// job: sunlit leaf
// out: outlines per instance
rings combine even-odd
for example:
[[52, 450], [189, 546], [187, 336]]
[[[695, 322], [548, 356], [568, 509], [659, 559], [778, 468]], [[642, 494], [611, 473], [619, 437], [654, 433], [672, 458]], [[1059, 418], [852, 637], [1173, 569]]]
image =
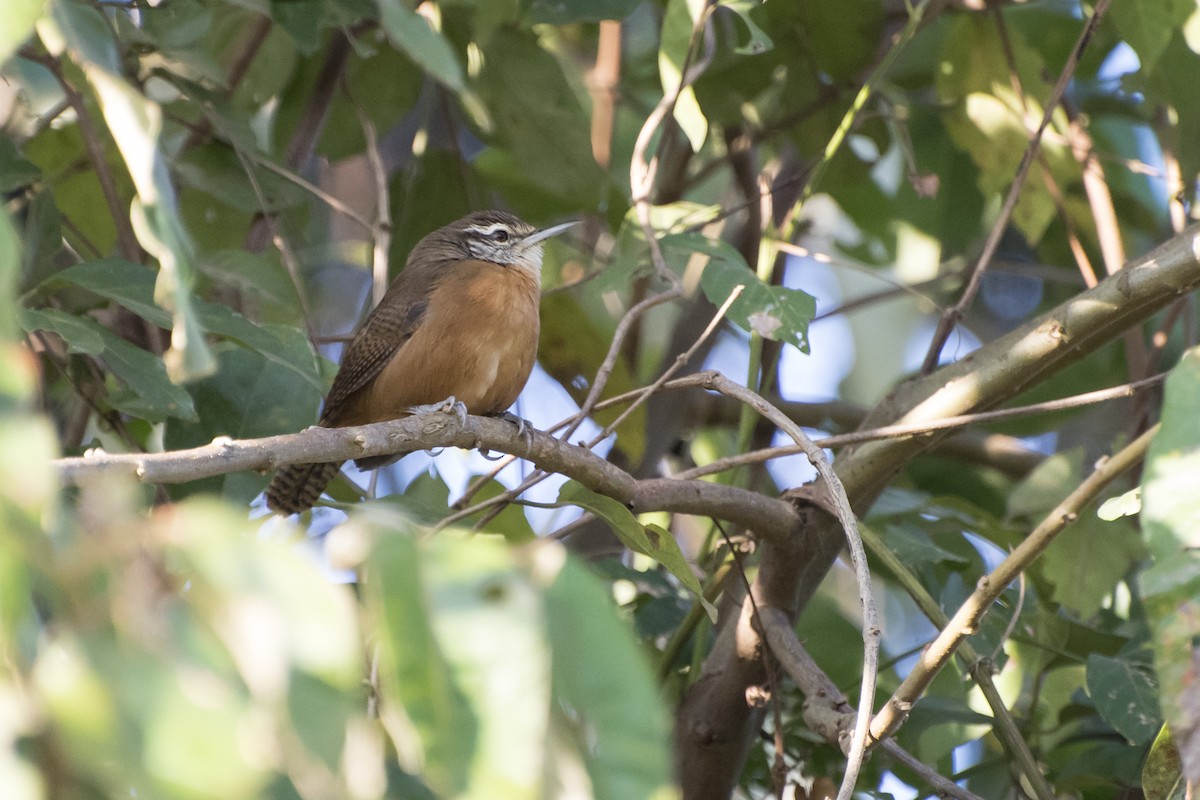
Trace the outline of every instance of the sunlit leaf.
[[451, 90], [460, 91], [464, 89], [463, 71], [453, 50], [445, 38], [430, 23], [425, 17], [411, 10], [399, 0], [378, 0], [383, 28], [394, 45], [407, 54], [419, 65]]
[[737, 286], [743, 287], [742, 292], [729, 309], [728, 318], [744, 329], [770, 339], [792, 344], [805, 353], [809, 353], [808, 326], [816, 312], [816, 300], [806, 292], [781, 286], [768, 286], [758, 279], [735, 248], [723, 241], [709, 239], [703, 235], [690, 233], [665, 236], [660, 243], [665, 251], [672, 251], [678, 256], [699, 253], [710, 257], [701, 277], [701, 287], [711, 303], [720, 306], [728, 299]]
[[1153, 635], [1155, 666], [1161, 690], [1161, 706], [1182, 757], [1184, 775], [1200, 776], [1200, 720], [1195, 712], [1200, 706], [1200, 651], [1195, 632], [1200, 629], [1200, 496], [1195, 489], [1200, 483], [1200, 352], [1194, 349], [1187, 352], [1168, 378], [1161, 427], [1150, 448], [1143, 477], [1142, 529], [1154, 563], [1139, 574], [1138, 581]]

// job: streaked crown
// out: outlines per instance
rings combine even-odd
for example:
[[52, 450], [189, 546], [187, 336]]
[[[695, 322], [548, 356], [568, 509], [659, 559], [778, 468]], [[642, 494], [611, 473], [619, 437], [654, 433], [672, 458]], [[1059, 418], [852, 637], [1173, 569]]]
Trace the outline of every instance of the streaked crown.
[[474, 212], [428, 235], [414, 249], [408, 261], [431, 259], [439, 262], [458, 259], [474, 259], [507, 266], [515, 266], [540, 277], [544, 240], [576, 224], [571, 222], [540, 230], [512, 214], [503, 211], [491, 210]]
[[463, 243], [473, 258], [499, 264], [517, 264], [532, 259], [540, 266], [542, 248], [536, 244], [530, 245], [537, 251], [533, 254], [524, 244], [524, 240], [536, 232], [536, 228], [515, 216], [504, 212], [489, 211], [472, 214], [465, 218], [460, 233]]

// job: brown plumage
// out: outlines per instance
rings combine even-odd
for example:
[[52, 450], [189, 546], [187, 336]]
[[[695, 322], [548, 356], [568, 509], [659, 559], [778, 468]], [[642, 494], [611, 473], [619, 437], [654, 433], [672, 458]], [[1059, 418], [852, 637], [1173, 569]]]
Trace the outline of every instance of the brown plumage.
[[[505, 211], [475, 212], [424, 237], [411, 252], [405, 266], [346, 349], [318, 425], [337, 428], [405, 417], [412, 406], [435, 404], [454, 396], [472, 414], [499, 414], [511, 406], [527, 381], [536, 357], [539, 329], [540, 273], [543, 241], [574, 223], [538, 230]], [[312, 507], [344, 462], [291, 465], [280, 469], [266, 490], [267, 506], [282, 513], [297, 513]], [[367, 470], [389, 463], [394, 457], [358, 459], [356, 465]]]

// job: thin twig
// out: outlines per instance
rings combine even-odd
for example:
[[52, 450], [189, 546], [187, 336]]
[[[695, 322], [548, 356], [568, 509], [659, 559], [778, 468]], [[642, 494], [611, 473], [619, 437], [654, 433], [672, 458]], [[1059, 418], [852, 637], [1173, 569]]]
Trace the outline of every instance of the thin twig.
[[313, 326], [313, 317], [301, 276], [299, 262], [278, 223], [273, 212], [269, 211], [269, 204], [255, 173], [253, 163], [238, 147], [234, 147], [234, 151], [242, 165], [260, 208], [260, 220], [271, 233], [272, 240], [280, 254], [282, 262], [291, 280], [297, 299], [309, 341], [314, 343], [316, 332]]
[[937, 364], [942, 350], [951, 333], [971, 305], [980, 288], [984, 274], [997, 249], [1014, 211], [1022, 189], [1034, 159], [1039, 149], [1042, 136], [1049, 124], [1074, 72], [1083, 51], [1112, 0], [1097, 0], [1093, 13], [1085, 25], [1045, 103], [1042, 121], [1030, 139], [999, 215], [992, 227], [966, 287], [957, 303], [940, 318], [922, 368], [922, 373], [928, 375]]
[[873, 707], [878, 661], [878, 650], [881, 633], [871, 587], [871, 578], [854, 514], [844, 488], [823, 450], [812, 442], [804, 431], [777, 408], [756, 393], [715, 372], [708, 372], [706, 387], [744, 403], [775, 425], [800, 446], [825, 483], [823, 491], [827, 493], [833, 510], [843, 529], [855, 574], [863, 613], [864, 666], [857, 718], [848, 756], [847, 770], [838, 794], [838, 800], [847, 800], [853, 792], [866, 750], [868, 726]]
[[68, 103], [75, 113], [81, 137], [116, 230], [118, 246], [123, 257], [130, 261], [140, 262], [142, 252], [128, 213], [128, 203], [121, 199], [100, 138], [84, 98], [65, 76], [58, 58], [33, 52], [27, 48], [21, 52], [23, 56], [44, 66], [49, 70], [61, 87]]
[[[802, 712], [806, 723], [816, 732], [841, 749], [849, 735], [845, 725], [852, 716], [846, 697], [837, 686], [809, 655], [797, 638], [785, 614], [777, 609], [765, 609], [762, 615], [765, 637], [773, 653], [806, 698]], [[921, 762], [891, 739], [881, 745], [884, 750], [911, 769], [929, 784], [940, 795], [958, 800], [983, 800], [980, 796], [958, 785]]]
[[876, 740], [881, 740], [893, 734], [902, 723], [914, 703], [924, 692], [940, 670], [967, 636], [977, 631], [980, 621], [1000, 595], [1100, 493], [1114, 480], [1143, 459], [1150, 443], [1159, 429], [1156, 425], [1116, 454], [1100, 463], [1089, 477], [1085, 480], [1051, 511], [1008, 557], [989, 574], [978, 581], [977, 587], [935, 639], [923, 652], [918, 663], [892, 695], [871, 724], [871, 737]]

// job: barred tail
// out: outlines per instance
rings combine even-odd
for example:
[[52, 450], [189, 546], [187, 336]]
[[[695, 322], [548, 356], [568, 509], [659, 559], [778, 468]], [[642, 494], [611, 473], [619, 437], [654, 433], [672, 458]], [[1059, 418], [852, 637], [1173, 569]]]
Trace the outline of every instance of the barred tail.
[[327, 462], [321, 463], [293, 464], [280, 469], [266, 489], [266, 499], [268, 507], [274, 511], [286, 514], [300, 513], [312, 507], [316, 502], [329, 482], [335, 477], [344, 462]]

